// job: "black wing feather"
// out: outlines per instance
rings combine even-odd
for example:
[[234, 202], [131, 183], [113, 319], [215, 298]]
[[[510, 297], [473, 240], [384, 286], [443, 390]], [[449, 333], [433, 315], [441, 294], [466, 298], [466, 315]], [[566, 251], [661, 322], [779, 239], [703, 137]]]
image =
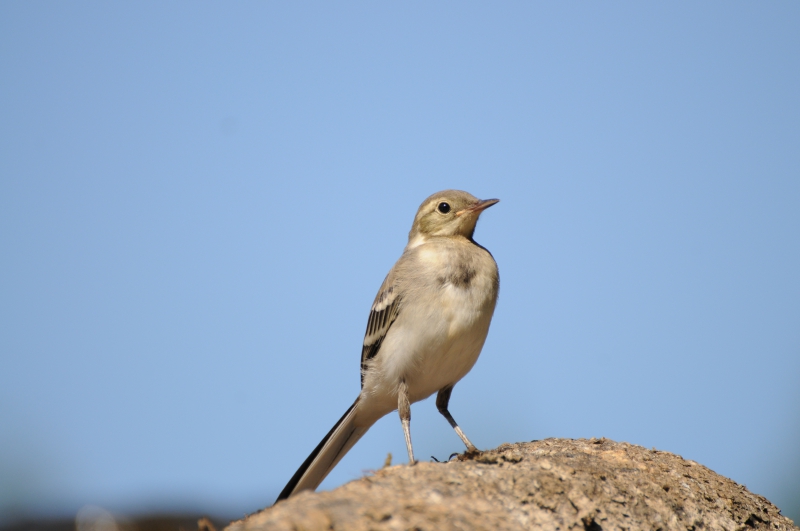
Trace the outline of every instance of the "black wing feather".
[[[393, 287], [389, 285], [388, 289], [384, 289], [386, 282], [385, 283], [376, 299], [369, 316], [368, 322], [363, 344], [361, 360], [361, 382], [363, 388], [364, 376], [367, 366], [367, 361], [375, 357], [379, 351], [386, 334], [397, 317], [399, 313], [401, 298], [394, 291]], [[382, 308], [378, 310], [375, 308]]]

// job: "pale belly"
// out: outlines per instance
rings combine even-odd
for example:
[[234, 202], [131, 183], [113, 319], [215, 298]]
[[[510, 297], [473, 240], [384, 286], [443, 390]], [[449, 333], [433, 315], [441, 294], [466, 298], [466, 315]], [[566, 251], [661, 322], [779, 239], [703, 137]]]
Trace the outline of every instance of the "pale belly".
[[[408, 386], [410, 402], [415, 402], [426, 398], [449, 385], [453, 385], [466, 375], [476, 362], [486, 338], [494, 308], [494, 296], [486, 290], [460, 288], [448, 285], [439, 290], [439, 299], [434, 305], [429, 303], [422, 307], [405, 307], [402, 314], [388, 332], [375, 363], [365, 380], [364, 391], [372, 396], [373, 403], [380, 404], [384, 414], [397, 407], [397, 387], [403, 379]], [[488, 294], [482, 299], [476, 299], [476, 294]]]

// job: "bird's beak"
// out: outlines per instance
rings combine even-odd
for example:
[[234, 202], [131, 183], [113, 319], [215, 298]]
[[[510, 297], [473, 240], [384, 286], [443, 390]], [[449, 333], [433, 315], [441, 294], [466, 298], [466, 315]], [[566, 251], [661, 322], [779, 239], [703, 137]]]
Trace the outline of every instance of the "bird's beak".
[[457, 212], [456, 211], [456, 216], [460, 216], [467, 213], [471, 214], [475, 213], [479, 213], [489, 207], [499, 202], [499, 199], [487, 199], [478, 201], [475, 205]]

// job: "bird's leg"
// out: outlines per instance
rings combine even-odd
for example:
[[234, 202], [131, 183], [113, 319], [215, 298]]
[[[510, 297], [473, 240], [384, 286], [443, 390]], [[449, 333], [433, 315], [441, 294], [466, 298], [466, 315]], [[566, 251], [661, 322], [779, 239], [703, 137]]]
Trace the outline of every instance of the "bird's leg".
[[411, 415], [410, 410], [410, 404], [408, 396], [408, 388], [405, 380], [401, 380], [398, 390], [398, 411], [404, 433], [409, 459], [409, 464], [413, 465], [415, 462], [411, 440], [410, 431], [410, 419]]
[[478, 450], [465, 435], [449, 412], [448, 407], [449, 401], [453, 386], [447, 386], [439, 391], [437, 395], [436, 404], [438, 411], [445, 417], [466, 446], [469, 452], [478, 452]]

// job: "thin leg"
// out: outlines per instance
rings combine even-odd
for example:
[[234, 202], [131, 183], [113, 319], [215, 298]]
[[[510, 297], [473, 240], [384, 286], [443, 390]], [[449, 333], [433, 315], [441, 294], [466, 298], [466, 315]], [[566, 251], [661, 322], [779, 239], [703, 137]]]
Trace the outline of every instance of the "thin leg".
[[408, 397], [408, 390], [406, 382], [402, 379], [398, 391], [398, 410], [405, 438], [409, 459], [409, 464], [413, 465], [415, 462], [411, 440], [410, 431], [410, 403]]
[[440, 390], [437, 395], [436, 404], [438, 411], [445, 417], [466, 446], [469, 452], [478, 452], [477, 448], [473, 445], [460, 428], [448, 410], [449, 401], [453, 386], [449, 386]]

